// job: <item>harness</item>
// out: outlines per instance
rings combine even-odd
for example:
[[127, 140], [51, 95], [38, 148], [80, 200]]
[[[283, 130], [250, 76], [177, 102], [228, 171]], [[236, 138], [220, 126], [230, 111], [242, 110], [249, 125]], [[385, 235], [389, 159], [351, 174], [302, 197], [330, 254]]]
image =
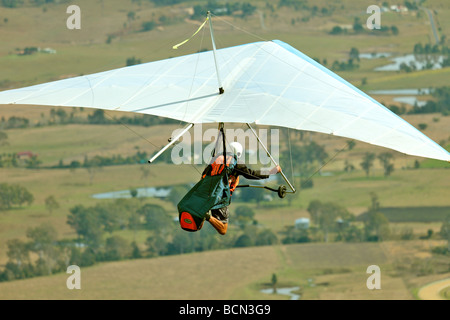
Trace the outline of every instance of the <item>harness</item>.
[[237, 163], [237, 156], [226, 153], [226, 146], [223, 126], [219, 128], [223, 141], [223, 153], [216, 156], [214, 149], [213, 160], [206, 170], [200, 181], [189, 191], [177, 205], [180, 225], [182, 229], [193, 232], [201, 229], [208, 211], [225, 207], [230, 205], [231, 201], [231, 194], [237, 186], [238, 179], [231, 175]]
[[[223, 159], [223, 155], [217, 157], [213, 163], [208, 166], [205, 172], [202, 177], [202, 179], [209, 175], [213, 176], [218, 174], [220, 175], [225, 167]], [[233, 193], [238, 185], [239, 183], [239, 176], [235, 176], [230, 173], [229, 176], [229, 180], [230, 192]], [[227, 155], [227, 159], [226, 166], [229, 167], [232, 162], [235, 161], [234, 156], [230, 155]]]

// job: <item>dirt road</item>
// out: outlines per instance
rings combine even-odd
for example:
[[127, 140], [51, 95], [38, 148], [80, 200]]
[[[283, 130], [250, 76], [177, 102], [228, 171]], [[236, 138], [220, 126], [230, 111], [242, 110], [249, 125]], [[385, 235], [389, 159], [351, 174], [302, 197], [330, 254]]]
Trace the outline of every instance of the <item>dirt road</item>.
[[439, 292], [447, 287], [450, 287], [450, 278], [438, 281], [429, 284], [421, 288], [418, 293], [418, 297], [422, 300], [443, 300], [445, 299], [441, 296], [440, 296]]

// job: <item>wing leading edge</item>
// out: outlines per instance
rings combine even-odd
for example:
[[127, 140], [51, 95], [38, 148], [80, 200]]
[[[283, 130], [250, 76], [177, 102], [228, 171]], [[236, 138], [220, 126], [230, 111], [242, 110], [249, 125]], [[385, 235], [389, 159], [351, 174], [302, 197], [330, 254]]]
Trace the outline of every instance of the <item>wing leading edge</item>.
[[340, 77], [291, 46], [281, 41], [258, 42], [217, 50], [218, 65], [225, 93], [218, 95], [214, 59], [211, 51], [153, 62], [17, 89], [0, 92], [0, 104], [22, 104], [70, 107], [82, 107], [133, 112], [165, 117], [191, 123], [231, 122], [278, 126], [325, 133], [349, 138], [388, 148], [411, 155], [450, 161], [449, 153], [410, 124]]

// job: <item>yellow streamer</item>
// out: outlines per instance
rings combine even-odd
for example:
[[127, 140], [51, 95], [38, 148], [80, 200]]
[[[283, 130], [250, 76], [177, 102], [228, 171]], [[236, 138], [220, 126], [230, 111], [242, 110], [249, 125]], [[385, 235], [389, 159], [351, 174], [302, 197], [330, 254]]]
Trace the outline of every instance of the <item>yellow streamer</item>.
[[177, 49], [181, 46], [186, 43], [194, 37], [204, 26], [209, 19], [209, 18], [208, 16], [204, 22], [192, 36], [184, 41], [174, 46], [173, 45], [173, 49]]

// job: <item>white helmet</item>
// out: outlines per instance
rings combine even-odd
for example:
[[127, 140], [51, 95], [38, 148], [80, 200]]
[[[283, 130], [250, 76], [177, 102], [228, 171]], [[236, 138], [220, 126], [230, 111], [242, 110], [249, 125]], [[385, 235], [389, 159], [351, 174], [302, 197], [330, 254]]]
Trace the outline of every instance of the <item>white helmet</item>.
[[233, 152], [237, 157], [238, 158], [240, 158], [243, 152], [243, 148], [241, 144], [237, 142], [231, 142], [230, 145], [231, 149]]

